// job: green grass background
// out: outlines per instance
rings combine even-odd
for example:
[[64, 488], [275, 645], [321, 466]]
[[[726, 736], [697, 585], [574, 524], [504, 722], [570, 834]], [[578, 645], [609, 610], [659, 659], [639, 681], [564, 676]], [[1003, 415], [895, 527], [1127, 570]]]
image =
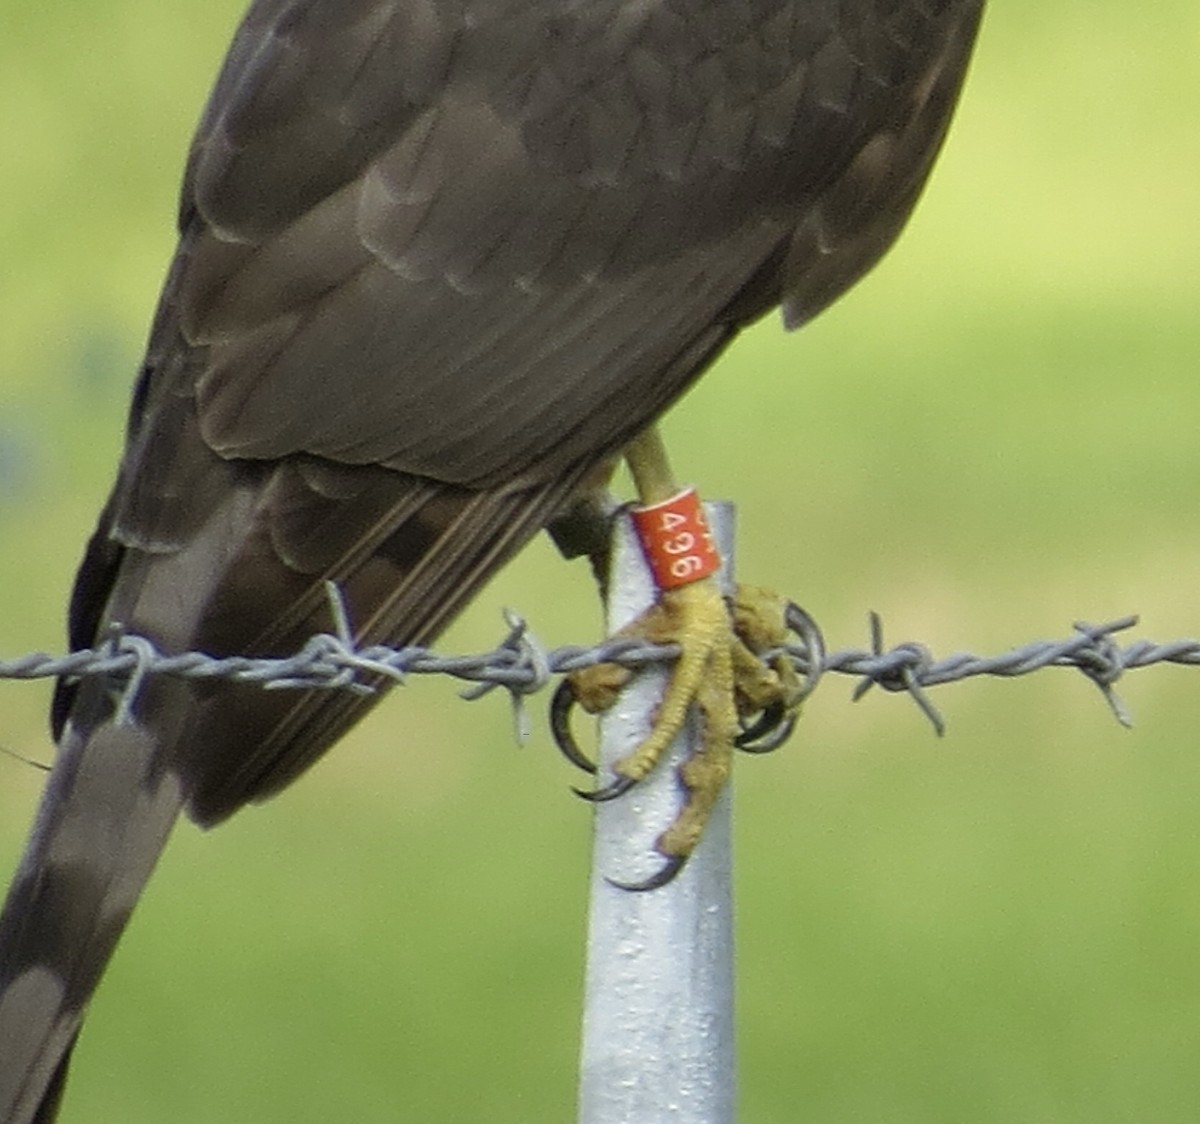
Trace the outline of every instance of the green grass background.
[[[1197, 184], [1200, 18], [1193, 0], [1134, 5], [1108, 0], [1012, 0], [992, 6], [950, 145], [906, 238], [868, 282], [797, 337], [765, 322], [674, 413], [666, 428], [680, 466], [707, 494], [739, 502], [742, 576], [790, 592], [820, 620], [833, 647], [863, 645], [867, 609], [883, 613], [890, 640], [989, 651], [1135, 610], [1151, 637], [1200, 635], [1200, 431]], [[938, 691], [951, 730], [941, 742], [904, 700], [874, 694], [854, 708], [842, 682], [823, 687], [786, 752], [739, 765], [736, 786], [741, 1121], [778, 1122], [1194, 1121], [1200, 1114], [1200, 763], [1196, 672], [1168, 667], [1131, 676], [1121, 690], [1139, 720], [1133, 733], [1116, 727], [1091, 685], [1067, 671]], [[447, 681], [400, 691], [291, 793], [205, 837], [189, 826], [178, 833], [94, 1005], [73, 1070], [66, 1120], [107, 1122], [566, 1121], [574, 1110], [589, 821], [541, 724], [531, 746], [514, 749], [503, 699], [461, 704]], [[170, 249], [175, 189], [186, 141], [241, 0], [0, 0], [0, 655], [59, 648], [65, 589], [113, 469], [129, 382]], [[443, 646], [471, 650], [499, 636], [501, 605], [517, 606], [550, 644], [593, 638], [599, 621], [585, 574], [539, 543], [482, 596]], [[0, 744], [46, 760], [45, 684], [1, 684]], [[31, 767], [0, 756], [0, 868], [14, 860], [43, 777]]]

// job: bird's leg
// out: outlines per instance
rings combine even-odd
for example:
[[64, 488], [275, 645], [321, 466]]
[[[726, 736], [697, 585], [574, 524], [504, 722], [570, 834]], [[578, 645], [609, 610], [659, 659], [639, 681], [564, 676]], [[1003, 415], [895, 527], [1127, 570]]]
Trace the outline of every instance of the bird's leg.
[[[654, 844], [668, 862], [662, 873], [628, 888], [647, 889], [664, 884], [680, 869], [697, 844], [714, 805], [729, 778], [733, 749], [743, 741], [746, 720], [755, 715], [773, 715], [768, 726], [788, 725], [793, 719], [802, 692], [790, 663], [782, 656], [765, 665], [758, 654], [783, 647], [787, 633], [785, 603], [764, 591], [742, 586], [728, 604], [713, 576], [702, 576], [662, 590], [656, 605], [618, 633], [658, 644], [677, 644], [681, 650], [648, 736], [614, 765], [615, 781], [584, 796], [596, 801], [619, 797], [652, 771], [683, 726], [693, 705], [701, 716], [700, 746], [677, 770], [685, 796], [683, 808]], [[649, 510], [680, 494], [659, 435], [653, 428], [629, 446], [625, 453], [641, 503]], [[632, 672], [616, 665], [601, 665], [570, 676], [569, 688], [575, 700], [592, 713], [609, 708]], [[668, 563], [690, 556], [691, 545], [683, 545], [677, 555], [669, 551]], [[690, 578], [693, 566], [675, 566]], [[760, 722], [751, 733], [757, 737], [764, 727]], [[700, 554], [712, 544], [695, 544]], [[680, 547], [668, 534], [667, 542]]]

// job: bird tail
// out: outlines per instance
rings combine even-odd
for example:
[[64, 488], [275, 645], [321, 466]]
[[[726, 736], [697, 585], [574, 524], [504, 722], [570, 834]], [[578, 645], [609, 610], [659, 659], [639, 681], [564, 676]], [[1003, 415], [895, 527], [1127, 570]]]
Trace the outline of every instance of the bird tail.
[[177, 818], [183, 798], [177, 776], [161, 767], [157, 735], [134, 720], [118, 721], [105, 689], [98, 683], [86, 688], [93, 697], [80, 699], [64, 735], [36, 821], [0, 917], [0, 1124], [48, 1124], [55, 1116], [68, 1061], [84, 1011]]
[[[71, 1050], [91, 996], [181, 810], [204, 827], [220, 822], [246, 803], [273, 795], [306, 769], [380, 697], [349, 692], [265, 692], [256, 686], [151, 676], [141, 682], [132, 705], [118, 706], [121, 684], [100, 678], [64, 683], [55, 702], [60, 751], [0, 919], [0, 1124], [47, 1124], [54, 1119]], [[428, 643], [489, 576], [558, 511], [578, 480], [574, 473], [526, 493], [470, 492], [368, 467], [348, 468], [298, 460], [268, 467], [234, 466], [240, 474], [170, 547], [112, 547], [111, 504], [87, 555], [73, 599], [73, 641], [82, 646], [117, 621], [168, 651], [201, 650], [214, 654], [289, 655], [328, 621], [325, 581], [334, 580], [343, 594], [357, 643]]]

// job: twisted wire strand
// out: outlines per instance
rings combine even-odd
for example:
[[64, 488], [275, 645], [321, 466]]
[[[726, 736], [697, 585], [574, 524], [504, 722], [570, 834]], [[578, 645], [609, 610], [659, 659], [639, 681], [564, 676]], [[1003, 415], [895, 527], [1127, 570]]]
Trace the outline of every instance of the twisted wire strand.
[[[0, 680], [108, 678], [122, 693], [117, 719], [126, 719], [147, 676], [164, 675], [260, 684], [264, 689], [322, 689], [373, 693], [378, 677], [402, 684], [411, 675], [446, 675], [471, 684], [461, 695], [474, 700], [500, 687], [512, 698], [519, 740], [530, 732], [523, 698], [542, 690], [555, 678], [603, 662], [635, 668], [678, 658], [678, 645], [655, 645], [628, 638], [607, 640], [592, 646], [544, 647], [517, 613], [506, 612], [508, 634], [491, 651], [466, 655], [439, 655], [426, 647], [355, 646], [339, 591], [329, 586], [336, 630], [312, 636], [297, 653], [283, 658], [216, 657], [200, 652], [165, 654], [146, 638], [114, 628], [97, 646], [58, 656], [38, 652], [0, 661]], [[803, 681], [806, 696], [832, 673], [858, 679], [851, 697], [857, 700], [873, 688], [907, 694], [941, 735], [946, 723], [928, 695], [929, 688], [983, 676], [1012, 678], [1054, 667], [1075, 668], [1098, 687], [1117, 720], [1128, 727], [1132, 718], [1113, 688], [1126, 672], [1162, 664], [1200, 666], [1200, 640], [1184, 639], [1163, 643], [1140, 639], [1121, 646], [1114, 637], [1138, 624], [1134, 615], [1095, 625], [1077, 621], [1072, 634], [1062, 639], [1034, 641], [989, 657], [959, 652], [938, 660], [925, 645], [909, 641], [885, 648], [881, 618], [870, 614], [870, 648], [826, 651], [820, 628], [808, 614], [792, 605], [787, 621], [796, 638], [784, 650]]]

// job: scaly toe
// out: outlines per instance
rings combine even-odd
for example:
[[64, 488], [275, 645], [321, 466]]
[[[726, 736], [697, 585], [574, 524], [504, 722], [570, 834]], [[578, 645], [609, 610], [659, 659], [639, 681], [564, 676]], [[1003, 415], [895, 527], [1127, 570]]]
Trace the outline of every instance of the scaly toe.
[[621, 690], [629, 681], [633, 673], [628, 667], [609, 663], [602, 663], [573, 672], [564, 681], [570, 683], [574, 700], [590, 714], [597, 714], [613, 707]]

